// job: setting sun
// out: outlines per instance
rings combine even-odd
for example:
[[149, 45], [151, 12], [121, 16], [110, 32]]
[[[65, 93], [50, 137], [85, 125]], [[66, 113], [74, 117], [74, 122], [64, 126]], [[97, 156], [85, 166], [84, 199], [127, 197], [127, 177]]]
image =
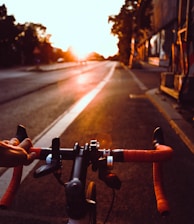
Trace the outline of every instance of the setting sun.
[[75, 45], [71, 47], [73, 53], [77, 58], [79, 60], [84, 60], [86, 59], [88, 55], [92, 50], [85, 48], [85, 46], [80, 46], [82, 45], [75, 46]]
[[112, 0], [87, 0], [77, 1], [57, 0], [53, 1], [43, 0], [39, 1], [39, 0], [28, 1], [24, 0], [18, 1], [16, 5], [13, 0], [0, 0], [0, 4], [5, 4], [8, 10], [8, 14], [15, 16], [16, 22], [23, 23], [28, 22], [39, 23], [47, 27], [47, 33], [51, 35], [51, 41], [53, 46], [66, 50], [71, 46], [79, 57], [84, 57], [91, 52], [96, 52], [105, 56], [114, 55], [117, 51], [117, 38], [111, 35], [111, 24], [108, 24], [108, 16], [118, 14], [122, 5], [124, 4], [124, 0], [118, 0], [113, 2]]

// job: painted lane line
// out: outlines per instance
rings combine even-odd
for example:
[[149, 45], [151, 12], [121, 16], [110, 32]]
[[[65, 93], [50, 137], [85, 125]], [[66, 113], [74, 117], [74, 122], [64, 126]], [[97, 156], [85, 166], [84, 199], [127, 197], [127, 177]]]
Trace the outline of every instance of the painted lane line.
[[128, 69], [127, 72], [128, 70], [128, 72], [139, 87], [140, 89], [144, 91], [148, 90], [148, 89], [137, 77], [132, 71]]
[[[53, 138], [58, 137], [63, 133], [76, 118], [89, 104], [102, 89], [110, 79], [112, 76], [114, 72], [117, 63], [114, 63], [111, 67], [110, 71], [109, 72], [105, 78], [96, 86], [97, 87], [87, 94], [70, 108], [70, 109], [66, 111], [39, 135], [34, 139], [33, 140], [33, 145], [36, 147], [49, 147], [51, 146], [51, 142]], [[9, 168], [0, 178], [0, 199], [7, 188], [7, 187], [10, 181], [13, 172], [13, 168]], [[23, 169], [22, 180], [20, 181], [23, 181], [39, 161], [40, 160], [35, 160], [33, 163], [28, 166], [24, 166]]]

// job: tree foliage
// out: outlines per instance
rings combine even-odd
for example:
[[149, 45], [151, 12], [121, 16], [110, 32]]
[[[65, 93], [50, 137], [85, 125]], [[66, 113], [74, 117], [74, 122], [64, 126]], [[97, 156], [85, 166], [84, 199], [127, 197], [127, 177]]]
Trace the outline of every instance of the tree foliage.
[[4, 66], [23, 65], [29, 65], [33, 64], [37, 61], [44, 63], [55, 61], [60, 57], [64, 57], [62, 50], [58, 49], [54, 49], [51, 45], [50, 40], [50, 36], [46, 32], [46, 27], [41, 24], [29, 23], [21, 24], [17, 24], [15, 20], [14, 16], [7, 15], [7, 7], [3, 4], [0, 8], [0, 67]]
[[130, 42], [132, 34], [132, 23], [133, 17], [131, 13], [126, 7], [127, 6], [123, 5], [118, 15], [110, 16], [108, 21], [113, 23], [111, 31], [112, 34], [118, 37], [119, 41], [118, 43], [119, 53], [119, 57], [120, 61], [126, 64], [128, 63], [128, 59], [130, 54]]
[[143, 2], [142, 0], [140, 7], [138, 7], [135, 13], [136, 22], [134, 31], [136, 38], [138, 42], [139, 43], [143, 41], [149, 37], [153, 30], [152, 18], [153, 12], [153, 0], [144, 0]]
[[108, 21], [112, 23], [111, 33], [116, 36], [118, 37], [119, 58], [121, 62], [125, 63], [123, 64], [128, 64], [131, 48], [130, 46], [132, 35], [134, 36], [137, 42], [139, 42], [144, 38], [148, 36], [150, 31], [151, 31], [151, 17], [153, 8], [152, 5], [152, 0], [142, 0], [137, 1], [133, 0], [134, 1], [125, 0], [125, 2], [120, 11], [118, 15], [109, 16], [109, 20]]

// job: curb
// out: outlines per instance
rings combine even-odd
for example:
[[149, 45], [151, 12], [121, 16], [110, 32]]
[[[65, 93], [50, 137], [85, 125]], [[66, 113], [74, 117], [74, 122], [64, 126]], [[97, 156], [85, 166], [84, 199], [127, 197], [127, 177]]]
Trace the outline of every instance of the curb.
[[34, 67], [36, 66], [28, 68], [25, 70], [28, 72], [50, 72], [59, 70], [63, 70], [69, 68], [77, 66], [78, 65], [72, 65], [70, 66], [59, 67], [47, 68], [43, 68], [46, 66], [39, 66], [39, 68]]
[[192, 126], [187, 122], [184, 119], [172, 106], [168, 101], [166, 97], [160, 93], [159, 89], [157, 88], [146, 91], [146, 94], [150, 100], [157, 108], [163, 115], [169, 123], [176, 133], [190, 150], [194, 155], [194, 131]]

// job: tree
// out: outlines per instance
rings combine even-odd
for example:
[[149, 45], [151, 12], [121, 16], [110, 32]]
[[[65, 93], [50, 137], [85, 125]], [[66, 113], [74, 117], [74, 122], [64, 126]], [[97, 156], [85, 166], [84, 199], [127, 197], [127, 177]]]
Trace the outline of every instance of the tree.
[[15, 47], [15, 39], [17, 36], [19, 32], [19, 31], [15, 25], [15, 20], [14, 16], [8, 16], [7, 13], [7, 9], [4, 4], [1, 6], [0, 7], [0, 66], [8, 66], [11, 64], [13, 64], [15, 53], [16, 48]]
[[135, 38], [136, 42], [140, 42], [143, 38], [147, 38], [151, 29], [151, 17], [153, 8], [152, 4], [152, 0], [140, 0], [142, 1], [132, 0], [134, 1], [125, 0], [125, 4], [121, 7], [120, 13], [118, 15], [110, 16], [108, 21], [113, 23], [111, 30], [112, 34], [118, 37], [119, 59], [122, 62], [127, 65], [128, 64], [131, 48], [130, 49], [132, 34]]
[[134, 31], [134, 33], [138, 42], [139, 43], [146, 40], [150, 35], [153, 30], [152, 18], [153, 12], [153, 0], [146, 0], [142, 1], [141, 5], [136, 9], [135, 14], [136, 21]]
[[45, 63], [49, 62], [49, 57], [52, 57], [52, 54], [53, 50], [49, 41], [50, 36], [46, 33], [46, 27], [41, 24], [27, 23], [23, 24], [17, 24], [19, 30], [20, 28], [20, 32], [17, 38], [17, 48], [20, 53], [21, 57], [22, 64], [31, 64], [35, 63], [35, 58], [37, 55], [34, 54], [34, 50], [35, 48], [39, 49], [40, 53], [38, 56], [38, 59]]
[[96, 52], [92, 52], [87, 56], [86, 60], [91, 61], [96, 61], [94, 60], [102, 61], [106, 59], [103, 57], [103, 56]]
[[50, 40], [50, 36], [46, 32], [46, 27], [41, 24], [29, 23], [20, 24], [16, 24], [14, 16], [7, 15], [7, 7], [3, 4], [0, 8], [0, 66], [24, 65], [34, 64], [35, 58], [34, 49], [37, 48], [39, 49], [40, 53], [38, 56], [42, 63], [47, 63], [51, 61], [54, 57], [54, 51], [51, 45]]
[[125, 5], [121, 8], [119, 15], [110, 16], [108, 21], [113, 23], [113, 25], [111, 31], [112, 34], [118, 37], [119, 41], [118, 43], [119, 53], [119, 57], [120, 61], [124, 63], [124, 64], [128, 64], [129, 57], [130, 53], [130, 42], [132, 35], [132, 26], [133, 18], [131, 12], [127, 9]]

